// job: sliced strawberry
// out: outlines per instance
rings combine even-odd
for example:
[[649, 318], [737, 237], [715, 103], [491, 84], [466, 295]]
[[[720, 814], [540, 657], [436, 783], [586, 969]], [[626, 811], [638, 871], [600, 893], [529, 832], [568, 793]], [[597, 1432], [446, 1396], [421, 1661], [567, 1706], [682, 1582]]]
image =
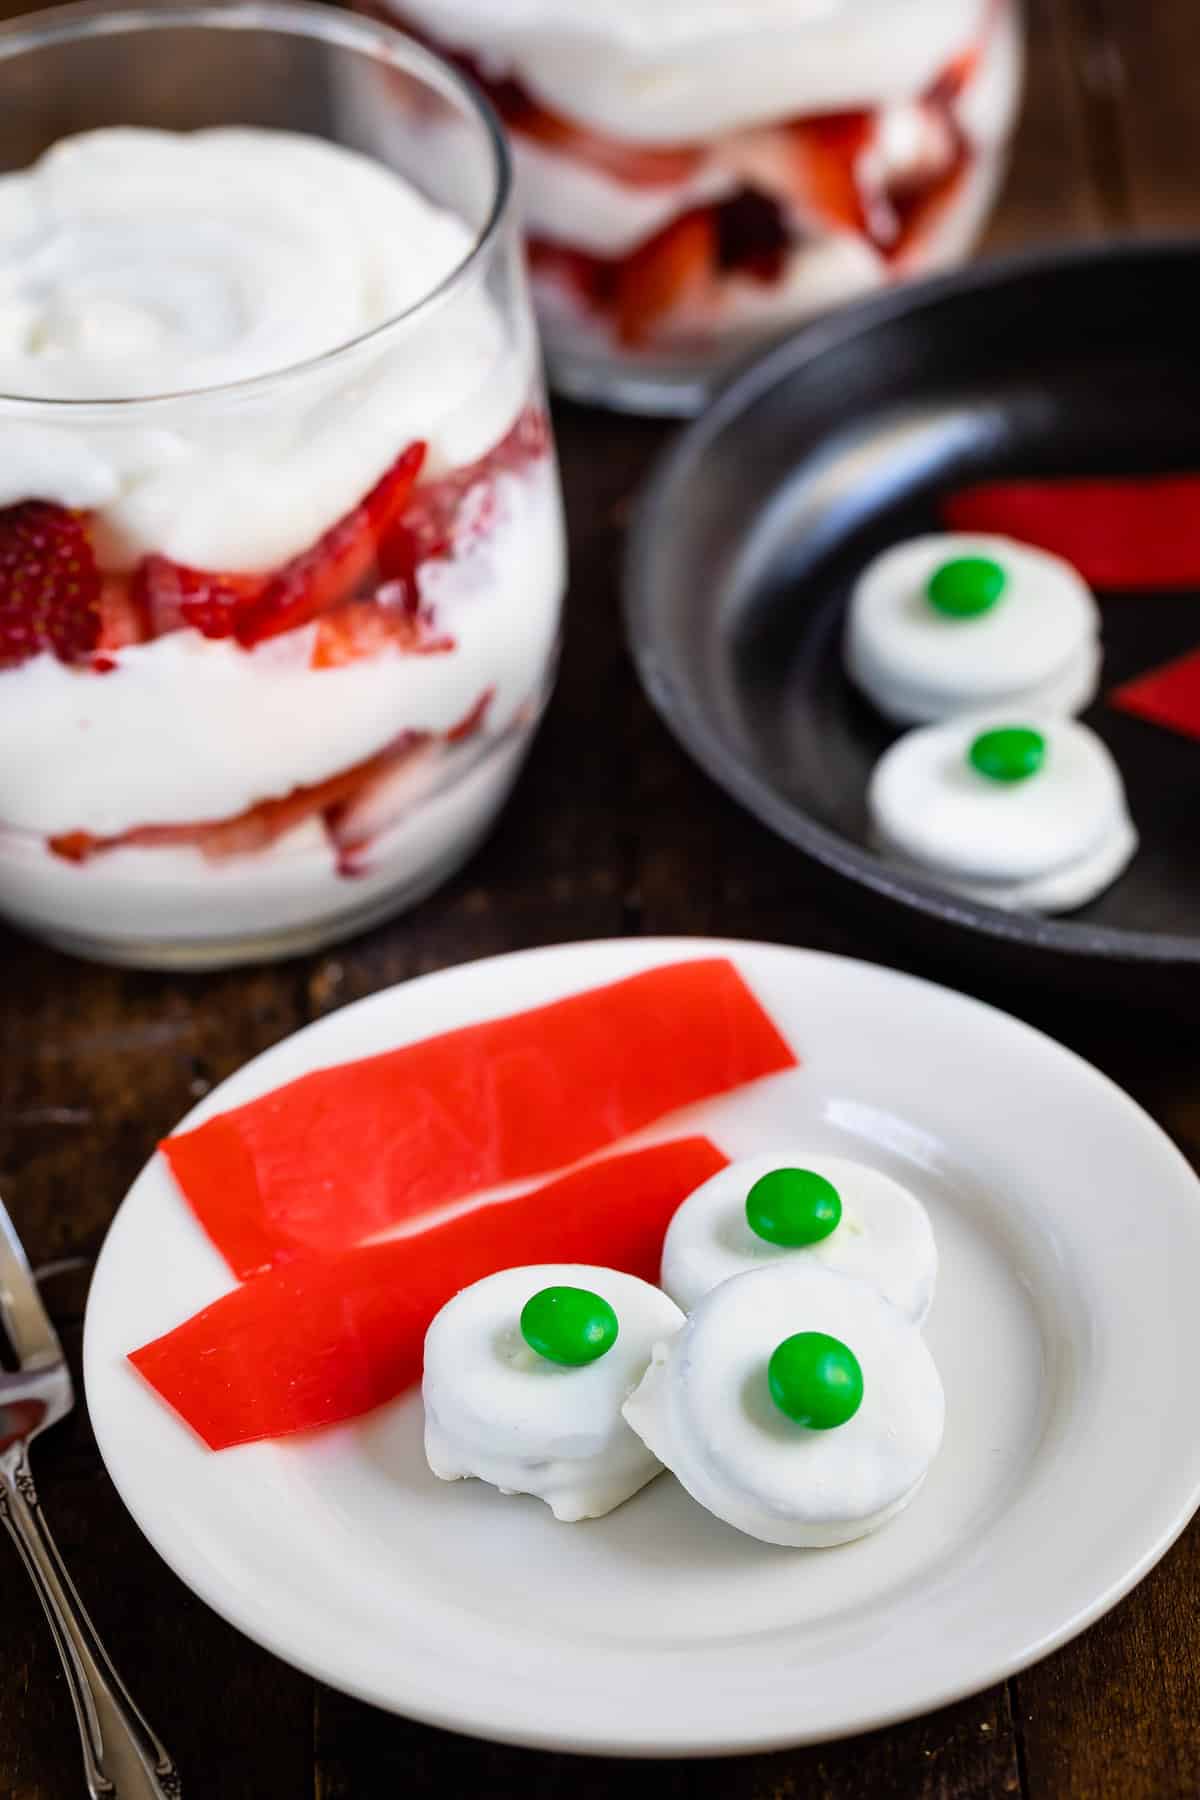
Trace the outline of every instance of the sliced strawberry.
[[549, 418], [544, 408], [531, 404], [523, 410], [508, 433], [483, 460], [489, 469], [503, 469], [514, 472], [519, 472], [548, 454], [551, 447], [552, 437]]
[[482, 728], [495, 695], [495, 688], [488, 687], [462, 719], [446, 733], [447, 743], [461, 743], [473, 736]]
[[29, 501], [0, 510], [0, 668], [15, 667], [47, 650], [66, 663], [85, 662], [96, 649], [101, 633], [100, 595], [101, 581], [83, 519], [65, 508], [41, 501]]
[[572, 249], [531, 236], [525, 244], [534, 279], [553, 284], [589, 308], [602, 305], [612, 285], [613, 264], [582, 251]]
[[951, 59], [926, 91], [924, 98], [935, 105], [948, 107], [955, 103], [978, 71], [984, 46], [982, 38]]
[[485, 530], [491, 519], [486, 500], [468, 504], [475, 495], [485, 492], [497, 472], [518, 473], [548, 453], [551, 442], [550, 422], [543, 408], [532, 406], [525, 408], [504, 438], [481, 458], [416, 489], [402, 517], [380, 545], [379, 568], [388, 583], [404, 583], [410, 607], [415, 611], [419, 603], [416, 576], [422, 563], [450, 556], [468, 533]]
[[112, 836], [99, 836], [83, 831], [60, 834], [48, 840], [51, 851], [64, 860], [82, 863], [103, 852], [123, 848], [197, 848], [214, 862], [266, 848], [307, 819], [350, 801], [369, 782], [413, 754], [427, 739], [427, 734], [405, 732], [378, 753], [317, 783], [301, 786], [284, 796], [264, 801], [233, 817], [218, 821], [140, 826]]
[[[475, 463], [419, 488], [415, 486], [427, 451], [423, 441], [409, 446], [365, 498], [311, 547], [272, 574], [214, 572], [185, 566], [158, 555], [146, 557], [133, 577], [131, 593], [152, 638], [189, 626], [214, 639], [235, 636], [245, 648], [320, 618], [363, 596], [373, 582], [404, 585], [406, 604], [415, 611], [418, 604], [416, 574], [421, 562], [450, 554], [466, 496], [499, 469], [517, 471], [548, 452], [551, 436], [545, 411], [533, 406], [525, 409], [504, 439]], [[338, 654], [354, 641], [365, 645], [372, 628], [360, 619], [324, 632], [313, 666], [331, 666], [351, 658]]]
[[307, 623], [351, 597], [378, 566], [379, 546], [404, 512], [426, 457], [426, 443], [418, 440], [409, 446], [365, 498], [309, 550], [294, 559], [269, 580], [260, 597], [239, 611], [234, 632], [246, 648]]
[[948, 108], [954, 104], [978, 72], [990, 37], [1003, 11], [1007, 0], [987, 0], [986, 15], [976, 39], [951, 59], [927, 89], [924, 98], [932, 103]]
[[682, 216], [624, 261], [617, 278], [616, 306], [618, 335], [624, 344], [634, 347], [647, 343], [664, 319], [690, 300], [701, 298], [709, 285], [718, 261], [717, 233], [712, 208], [703, 208]]
[[111, 661], [110, 653], [147, 641], [151, 634], [146, 617], [130, 579], [123, 575], [106, 574], [102, 578], [98, 602], [100, 625], [97, 647], [98, 655], [93, 656], [92, 667], [97, 667], [102, 660]]
[[239, 613], [261, 595], [267, 579], [260, 575], [220, 574], [188, 567], [156, 555], [144, 559], [134, 578], [134, 597], [146, 616], [153, 638], [189, 625], [211, 639], [232, 636]]
[[441, 654], [455, 649], [454, 637], [436, 634], [430, 621], [405, 603], [389, 602], [389, 590], [385, 587], [374, 600], [353, 602], [323, 616], [319, 621], [310, 663], [315, 670], [339, 667], [386, 652], [420, 655]]
[[409, 446], [363, 500], [306, 551], [271, 575], [218, 572], [192, 568], [156, 555], [146, 558], [137, 571], [133, 590], [155, 636], [190, 625], [212, 639], [235, 636], [246, 647], [296, 627], [350, 598], [376, 567], [379, 546], [405, 507], [424, 461], [425, 445], [419, 441]]
[[855, 110], [797, 119], [787, 128], [791, 138], [797, 197], [802, 208], [832, 228], [869, 235], [869, 221], [858, 179], [858, 160], [871, 141], [875, 126], [872, 112]]
[[891, 203], [898, 221], [897, 233], [887, 252], [889, 262], [898, 273], [904, 273], [918, 258], [922, 244], [936, 231], [939, 224], [960, 193], [969, 169], [969, 152], [964, 140], [959, 139], [952, 163], [942, 174], [917, 191], [893, 195]]

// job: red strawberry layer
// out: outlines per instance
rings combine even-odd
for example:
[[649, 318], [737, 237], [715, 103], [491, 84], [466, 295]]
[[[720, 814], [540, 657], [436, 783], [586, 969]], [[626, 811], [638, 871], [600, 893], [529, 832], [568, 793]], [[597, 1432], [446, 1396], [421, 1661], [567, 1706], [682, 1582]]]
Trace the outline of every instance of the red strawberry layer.
[[148, 555], [130, 575], [99, 573], [85, 515], [36, 499], [0, 510], [0, 669], [15, 667], [44, 652], [104, 674], [119, 667], [115, 652], [182, 629], [192, 628], [211, 638], [234, 638], [246, 648], [316, 620], [322, 621], [312, 666], [329, 668], [388, 647], [423, 653], [452, 646], [419, 611], [416, 572], [425, 561], [449, 555], [455, 545], [489, 526], [488, 487], [499, 473], [519, 471], [549, 452], [549, 424], [540, 408], [524, 410], [504, 439], [474, 463], [418, 487], [427, 447], [419, 440], [405, 448], [388, 471], [350, 512], [299, 555], [269, 574], [204, 570]]

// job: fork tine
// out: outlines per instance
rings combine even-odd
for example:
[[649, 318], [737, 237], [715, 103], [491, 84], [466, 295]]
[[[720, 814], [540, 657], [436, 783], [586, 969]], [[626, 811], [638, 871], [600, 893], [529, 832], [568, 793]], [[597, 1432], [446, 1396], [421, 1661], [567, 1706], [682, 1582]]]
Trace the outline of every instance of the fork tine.
[[61, 1347], [56, 1333], [44, 1308], [26, 1256], [9, 1214], [0, 1199], [0, 1320], [23, 1369], [49, 1365], [62, 1360]]

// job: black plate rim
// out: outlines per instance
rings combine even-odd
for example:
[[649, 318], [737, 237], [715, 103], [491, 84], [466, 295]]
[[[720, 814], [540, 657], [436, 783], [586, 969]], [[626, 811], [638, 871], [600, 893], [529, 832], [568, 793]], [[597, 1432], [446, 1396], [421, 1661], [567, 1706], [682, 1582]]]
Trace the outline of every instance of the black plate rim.
[[626, 637], [643, 690], [667, 728], [704, 772], [768, 828], [827, 868], [890, 901], [938, 921], [1014, 945], [1079, 958], [1150, 964], [1200, 964], [1200, 934], [1157, 933], [1005, 911], [956, 895], [917, 875], [887, 864], [781, 796], [728, 748], [692, 694], [674, 685], [659, 656], [654, 567], [668, 536], [663, 525], [685, 513], [690, 475], [714, 437], [777, 382], [878, 327], [953, 299], [1064, 271], [1200, 260], [1200, 238], [1171, 235], [1145, 238], [1125, 236], [1049, 249], [1038, 247], [982, 259], [959, 270], [894, 289], [818, 319], [741, 362], [721, 384], [707, 408], [675, 437], [657, 460], [633, 512], [624, 555], [623, 608]]

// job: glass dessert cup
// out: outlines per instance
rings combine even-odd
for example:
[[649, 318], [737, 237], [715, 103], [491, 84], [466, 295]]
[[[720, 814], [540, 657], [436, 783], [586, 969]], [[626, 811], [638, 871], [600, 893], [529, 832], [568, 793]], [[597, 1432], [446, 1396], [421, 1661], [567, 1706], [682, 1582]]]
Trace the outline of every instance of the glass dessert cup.
[[[48, 302], [35, 278], [0, 327], [0, 913], [63, 948], [102, 959], [149, 967], [213, 966], [309, 950], [417, 902], [470, 856], [511, 792], [553, 682], [566, 573], [561, 503], [503, 141], [489, 112], [452, 68], [389, 28], [314, 5], [173, 6], [141, 9], [72, 7], [0, 29], [0, 81], [11, 104], [0, 128], [0, 169], [26, 171], [70, 123], [49, 164], [71, 219], [25, 235], [56, 290]], [[394, 98], [384, 146], [343, 102], [346, 91], [385, 68]], [[151, 140], [103, 129], [116, 125], [189, 135]], [[123, 218], [141, 208], [145, 230], [124, 233]], [[452, 132], [455, 157], [429, 154]]]
[[[1002, 177], [1020, 92], [1022, 43], [1017, 0], [876, 0], [857, 6], [759, 8], [739, 27], [737, 7], [639, 9], [633, 2], [517, 8], [495, 0], [363, 0], [440, 49], [480, 83], [509, 131], [529, 246], [534, 292], [553, 383], [566, 394], [628, 410], [681, 415], [697, 411], [728, 361], [820, 312], [904, 277], [928, 274], [963, 261], [983, 228]], [[364, 118], [386, 112], [386, 84], [374, 82], [359, 97]]]

